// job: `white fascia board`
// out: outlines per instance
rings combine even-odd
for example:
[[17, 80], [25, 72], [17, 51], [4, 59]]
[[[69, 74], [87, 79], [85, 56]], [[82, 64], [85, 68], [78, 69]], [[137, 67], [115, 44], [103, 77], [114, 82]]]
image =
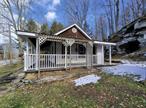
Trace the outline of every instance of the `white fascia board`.
[[58, 35], [69, 29], [74, 26], [74, 25], [75, 24], [71, 25], [58, 32], [53, 35]]
[[81, 29], [77, 24], [73, 24], [71, 25], [68, 27], [67, 27], [64, 29], [54, 34], [54, 35], [58, 35], [69, 29], [74, 26], [76, 26], [88, 39], [92, 40], [90, 36], [88, 36], [88, 34]]
[[117, 44], [115, 43], [105, 42], [95, 41], [92, 43], [96, 44], [107, 45], [111, 45], [115, 46]]
[[35, 33], [25, 32], [21, 31], [17, 31], [17, 35], [23, 36], [36, 37], [36, 34]]

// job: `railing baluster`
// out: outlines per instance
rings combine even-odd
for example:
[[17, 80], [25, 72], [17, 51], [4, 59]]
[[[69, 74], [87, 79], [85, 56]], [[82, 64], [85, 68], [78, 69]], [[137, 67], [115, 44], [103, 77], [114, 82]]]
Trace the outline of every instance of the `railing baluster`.
[[50, 55], [50, 64], [51, 66], [50, 67], [52, 68], [52, 55]]

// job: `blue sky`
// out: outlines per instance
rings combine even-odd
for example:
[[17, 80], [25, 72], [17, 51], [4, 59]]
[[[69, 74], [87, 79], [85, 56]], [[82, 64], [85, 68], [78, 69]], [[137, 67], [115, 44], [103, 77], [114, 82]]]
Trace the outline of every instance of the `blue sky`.
[[39, 23], [46, 23], [46, 22], [50, 25], [54, 20], [58, 20], [56, 21], [63, 23], [65, 25], [67, 24], [66, 20], [64, 16], [65, 16], [63, 6], [63, 0], [41, 0], [37, 1], [37, 0], [31, 5], [30, 9], [31, 11], [29, 13], [28, 18], [31, 18], [35, 20]]
[[[28, 18], [31, 18], [35, 20], [39, 23], [42, 24], [42, 23], [46, 23], [47, 22], [50, 26], [51, 24], [54, 20], [55, 20], [62, 23], [63, 24], [65, 25], [63, 26], [68, 26], [68, 23], [66, 15], [64, 9], [65, 5], [64, 1], [66, 0], [36, 0], [35, 3], [34, 1], [32, 5], [31, 3], [31, 5], [29, 13]], [[88, 18], [87, 19], [90, 27], [93, 27], [94, 22], [93, 9], [89, 9], [88, 16]], [[101, 10], [100, 12], [100, 9], [98, 14], [100, 14]], [[93, 1], [95, 0], [91, 0]]]

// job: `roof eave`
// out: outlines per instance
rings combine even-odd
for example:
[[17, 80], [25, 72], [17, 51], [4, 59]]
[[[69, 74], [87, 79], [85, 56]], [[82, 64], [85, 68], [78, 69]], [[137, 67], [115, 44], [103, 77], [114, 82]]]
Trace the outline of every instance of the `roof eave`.
[[29, 37], [36, 38], [38, 37], [36, 33], [27, 32], [21, 31], [16, 31], [16, 34], [19, 36], [25, 36]]
[[98, 44], [105, 45], [109, 45], [116, 46], [116, 43], [106, 42], [94, 41], [93, 42], [94, 44]]
[[76, 26], [86, 37], [90, 40], [92, 40], [90, 36], [86, 33], [76, 24], [73, 24], [69, 26], [70, 27], [65, 28], [62, 30], [54, 34], [54, 35], [58, 35], [64, 32], [74, 26]]

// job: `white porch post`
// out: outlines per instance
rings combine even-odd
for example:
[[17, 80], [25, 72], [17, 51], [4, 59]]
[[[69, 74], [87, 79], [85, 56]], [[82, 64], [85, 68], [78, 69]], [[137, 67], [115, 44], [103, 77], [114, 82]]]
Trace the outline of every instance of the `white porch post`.
[[38, 78], [40, 78], [40, 36], [38, 39]]
[[38, 58], [38, 37], [36, 40], [36, 70], [38, 70], [38, 61], [39, 63]]
[[70, 69], [71, 67], [71, 48], [72, 44], [76, 41], [73, 39], [66, 39], [63, 43], [65, 47], [65, 69], [67, 66], [67, 47], [70, 46]]
[[92, 47], [91, 50], [91, 71], [93, 67], [93, 42], [91, 46]]
[[93, 63], [92, 64], [93, 60], [93, 42], [91, 41], [89, 41], [87, 45], [87, 67], [88, 69], [92, 69]]
[[104, 66], [104, 45], [102, 45], [102, 63]]
[[67, 67], [67, 45], [65, 45], [65, 70]]
[[111, 58], [112, 60], [111, 53], [111, 44], [109, 47], [109, 63], [111, 66]]
[[25, 50], [24, 52], [24, 71], [27, 71], [27, 61], [26, 63], [27, 59], [26, 57], [27, 57]]
[[98, 48], [96, 44], [96, 65], [98, 65]]
[[63, 44], [65, 47], [65, 60], [64, 58], [65, 62], [64, 60], [65, 64], [65, 70], [67, 67], [67, 51], [68, 45], [66, 41], [64, 41]]
[[86, 67], [88, 67], [88, 62], [87, 64], [88, 61], [87, 56], [88, 58], [87, 47], [87, 42], [86, 44]]
[[71, 69], [71, 44], [70, 46], [70, 71]]

